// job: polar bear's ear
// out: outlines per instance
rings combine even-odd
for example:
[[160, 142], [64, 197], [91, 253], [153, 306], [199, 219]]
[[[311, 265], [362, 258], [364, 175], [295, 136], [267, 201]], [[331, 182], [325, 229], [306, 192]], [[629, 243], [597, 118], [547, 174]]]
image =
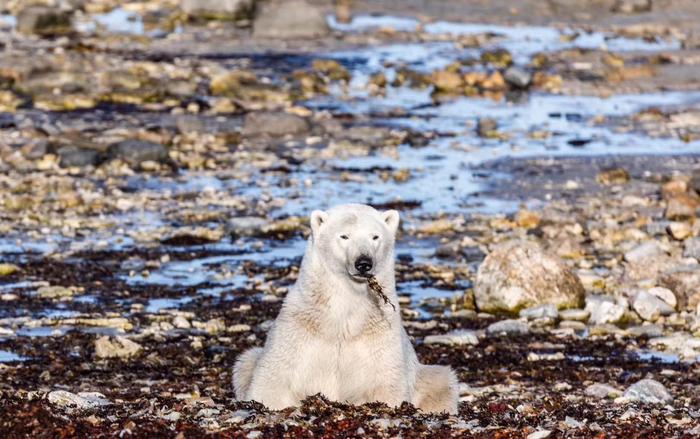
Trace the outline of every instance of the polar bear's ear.
[[310, 222], [312, 233], [314, 237], [318, 236], [319, 231], [322, 224], [326, 222], [328, 218], [328, 214], [326, 212], [318, 210], [314, 210], [311, 214], [310, 218]]
[[399, 221], [399, 215], [398, 211], [394, 210], [390, 210], [383, 212], [382, 216], [385, 222], [394, 235], [398, 229]]

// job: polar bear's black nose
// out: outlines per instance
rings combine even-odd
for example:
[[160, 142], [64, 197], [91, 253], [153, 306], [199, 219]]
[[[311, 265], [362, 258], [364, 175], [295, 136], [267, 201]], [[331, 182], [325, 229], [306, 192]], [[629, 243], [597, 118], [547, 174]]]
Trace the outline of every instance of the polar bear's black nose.
[[355, 263], [355, 267], [360, 274], [366, 274], [371, 270], [373, 266], [373, 262], [371, 258], [367, 256], [363, 255], [356, 259]]

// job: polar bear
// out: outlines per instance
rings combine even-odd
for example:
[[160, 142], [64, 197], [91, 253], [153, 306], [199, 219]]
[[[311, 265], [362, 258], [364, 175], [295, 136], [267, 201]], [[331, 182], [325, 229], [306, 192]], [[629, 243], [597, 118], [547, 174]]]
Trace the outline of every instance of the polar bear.
[[[307, 396], [320, 393], [332, 400], [357, 404], [379, 401], [395, 407], [406, 400], [426, 412], [458, 413], [457, 379], [450, 367], [420, 364], [402, 323], [395, 287], [394, 258], [394, 243], [400, 216], [396, 210], [380, 212], [369, 206], [358, 204], [345, 204], [326, 211], [313, 211], [310, 218], [312, 232], [301, 265], [298, 279], [285, 298], [282, 308], [269, 333], [264, 347], [249, 349], [238, 358], [233, 371], [233, 384], [237, 400], [255, 400], [272, 409], [281, 409], [296, 405]], [[388, 301], [384, 300], [367, 285], [370, 276], [380, 285]]]

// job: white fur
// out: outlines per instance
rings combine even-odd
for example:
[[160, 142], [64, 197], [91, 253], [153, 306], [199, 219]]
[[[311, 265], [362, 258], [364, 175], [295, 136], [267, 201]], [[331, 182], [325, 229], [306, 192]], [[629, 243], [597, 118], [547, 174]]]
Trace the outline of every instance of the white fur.
[[[254, 348], [240, 355], [234, 368], [234, 389], [238, 400], [256, 400], [275, 410], [296, 405], [307, 396], [320, 393], [333, 400], [358, 404], [379, 400], [395, 407], [407, 400], [424, 411], [457, 413], [457, 383], [455, 375], [448, 366], [421, 366], [402, 324], [395, 287], [394, 260], [394, 241], [399, 222], [398, 211], [389, 211], [381, 213], [366, 205], [349, 204], [335, 207], [327, 212], [315, 211], [311, 214], [312, 235], [309, 239], [297, 282], [290, 290], [263, 348]], [[374, 260], [373, 274], [396, 309], [384, 302], [368, 289], [366, 281], [356, 276], [354, 262], [361, 254], [369, 256]]]

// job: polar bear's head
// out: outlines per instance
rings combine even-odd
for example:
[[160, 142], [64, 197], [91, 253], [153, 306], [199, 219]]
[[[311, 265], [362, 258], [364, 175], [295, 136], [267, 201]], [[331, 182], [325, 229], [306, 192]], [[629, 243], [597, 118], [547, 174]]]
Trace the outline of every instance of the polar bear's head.
[[393, 268], [394, 242], [399, 223], [399, 213], [394, 210], [380, 212], [369, 206], [360, 204], [348, 204], [335, 207], [327, 211], [313, 211], [311, 215], [312, 246], [320, 261], [331, 271], [338, 274], [348, 276], [355, 281], [364, 282], [367, 277], [381, 272], [386, 268]]

